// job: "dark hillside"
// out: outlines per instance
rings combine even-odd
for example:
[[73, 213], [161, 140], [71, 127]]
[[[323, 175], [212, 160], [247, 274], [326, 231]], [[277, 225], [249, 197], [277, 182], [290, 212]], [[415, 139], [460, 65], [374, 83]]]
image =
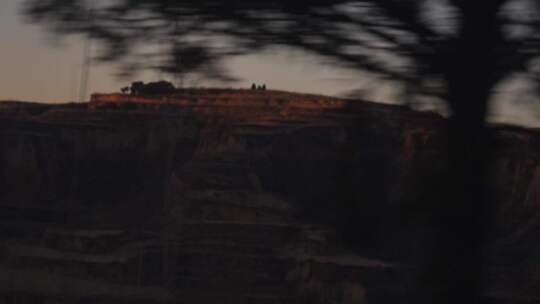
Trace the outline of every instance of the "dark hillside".
[[[436, 201], [418, 205], [426, 188], [432, 186], [444, 164], [446, 145], [445, 119], [435, 114], [417, 112], [401, 107], [311, 95], [269, 91], [260, 92], [219, 90], [185, 91], [173, 96], [94, 95], [91, 104], [44, 105], [0, 102], [0, 302], [18, 303], [397, 303], [410, 292], [414, 255], [429, 246], [421, 242], [430, 208], [436, 208]], [[485, 293], [493, 303], [537, 303], [540, 299], [540, 247], [537, 240], [540, 227], [540, 133], [516, 127], [494, 126], [491, 146], [495, 153], [490, 184], [497, 212], [486, 259], [490, 264]]]

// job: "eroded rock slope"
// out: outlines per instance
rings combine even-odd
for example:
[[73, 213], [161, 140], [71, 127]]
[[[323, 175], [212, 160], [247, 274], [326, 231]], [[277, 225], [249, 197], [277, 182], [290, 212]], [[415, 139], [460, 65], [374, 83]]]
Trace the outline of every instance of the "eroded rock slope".
[[[190, 91], [175, 97], [148, 98], [119, 95], [96, 95], [89, 105], [34, 105], [14, 103], [0, 103], [0, 300], [12, 303], [137, 303], [396, 303], [412, 292], [408, 281], [414, 265], [407, 265], [406, 252], [415, 252], [415, 231], [403, 221], [421, 212], [411, 204], [445, 164], [445, 121], [435, 114], [415, 112], [401, 107], [291, 93], [214, 90], [205, 92]], [[534, 241], [539, 231], [539, 135], [534, 131], [499, 126], [493, 141], [495, 163], [492, 187], [501, 200], [494, 240], [486, 295], [495, 302], [508, 303], [517, 299], [525, 304], [538, 301], [538, 247]]]

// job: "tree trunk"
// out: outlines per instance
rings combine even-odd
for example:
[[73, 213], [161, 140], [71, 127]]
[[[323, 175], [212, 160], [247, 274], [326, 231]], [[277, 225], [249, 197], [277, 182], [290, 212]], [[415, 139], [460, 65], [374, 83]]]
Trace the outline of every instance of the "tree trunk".
[[425, 260], [422, 282], [426, 283], [429, 290], [418, 303], [469, 303], [474, 304], [482, 302], [480, 297], [483, 278], [483, 259], [482, 255], [486, 225], [495, 206], [487, 206], [485, 194], [486, 167], [489, 157], [485, 120], [491, 93], [496, 83], [496, 60], [494, 50], [500, 38], [500, 28], [496, 26], [497, 7], [483, 7], [483, 11], [464, 11], [460, 32], [448, 55], [440, 59], [445, 61], [445, 78], [447, 85], [447, 100], [453, 113], [448, 124], [448, 167], [443, 178], [442, 193], [430, 197], [439, 199], [430, 202], [434, 205], [432, 223], [433, 230], [432, 249]]
[[449, 122], [448, 129], [448, 167], [442, 179], [441, 193], [427, 196], [434, 199], [429, 203], [434, 204], [431, 224], [433, 239], [431, 240], [432, 252], [425, 265], [426, 275], [425, 280], [434, 284], [432, 298], [426, 302], [430, 303], [479, 303], [481, 288], [483, 268], [482, 252], [484, 243], [484, 230], [490, 213], [487, 207], [484, 194], [486, 173], [486, 161], [488, 157], [488, 150], [486, 146], [486, 129], [484, 125], [484, 110], [487, 100], [488, 89], [484, 89], [485, 93], [478, 92], [471, 94], [470, 86], [464, 86], [457, 93], [455, 98], [477, 98], [473, 100], [480, 105], [477, 112], [454, 113]]

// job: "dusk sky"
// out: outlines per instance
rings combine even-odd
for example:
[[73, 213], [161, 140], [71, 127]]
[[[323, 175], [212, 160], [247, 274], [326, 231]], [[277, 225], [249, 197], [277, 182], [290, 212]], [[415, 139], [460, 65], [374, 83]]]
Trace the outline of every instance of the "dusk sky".
[[[35, 25], [28, 24], [19, 13], [21, 3], [25, 0], [0, 0], [0, 53], [0, 100], [14, 100], [48, 102], [63, 102], [78, 100], [78, 89], [82, 63], [83, 43], [77, 38], [55, 40], [42, 29]], [[247, 89], [253, 82], [266, 84], [268, 88], [300, 92], [317, 93], [328, 95], [339, 95], [356, 88], [362, 82], [362, 76], [349, 71], [323, 64], [315, 58], [298, 52], [276, 52], [231, 59], [225, 64], [240, 81], [229, 86]], [[519, 85], [504, 86], [498, 93], [492, 116], [492, 120], [540, 127], [540, 104], [531, 98], [516, 98]], [[95, 64], [91, 68], [88, 92], [114, 92], [134, 80], [153, 81], [164, 78], [154, 72], [146, 72], [131, 79], [121, 80], [117, 78], [113, 67]], [[392, 102], [387, 86], [383, 86], [370, 99], [381, 102]], [[197, 85], [209, 87], [213, 84], [201, 80]]]
[[[81, 73], [83, 45], [79, 38], [55, 40], [44, 30], [38, 26], [27, 23], [19, 13], [22, 0], [1, 0], [0, 5], [0, 38], [2, 42], [0, 61], [0, 99], [10, 99], [47, 102], [63, 102], [77, 99], [79, 78]], [[233, 87], [249, 87], [252, 82], [264, 83], [270, 88], [303, 92], [321, 93], [331, 95], [339, 94], [354, 88], [354, 77], [359, 78], [349, 71], [339, 70], [317, 62], [314, 58], [295, 52], [288, 52], [279, 54], [265, 54], [232, 59], [225, 64], [240, 81], [229, 85]], [[133, 79], [121, 80], [116, 77], [114, 68], [98, 64], [92, 65], [88, 92], [109, 92], [114, 91], [134, 80], [154, 81], [164, 77], [154, 72], [147, 72]], [[204, 86], [206, 82], [202, 81], [197, 84]]]

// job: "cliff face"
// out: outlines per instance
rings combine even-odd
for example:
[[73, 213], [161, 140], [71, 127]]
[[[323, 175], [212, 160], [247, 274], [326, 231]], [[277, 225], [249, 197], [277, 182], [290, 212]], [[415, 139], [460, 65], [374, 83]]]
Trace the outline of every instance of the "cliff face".
[[[120, 95], [95, 95], [89, 107], [78, 105], [51, 106], [0, 103], [0, 236], [2, 247], [0, 258], [0, 295], [4, 301], [25, 303], [45, 299], [53, 303], [140, 303], [167, 302], [206, 303], [392, 303], [410, 293], [407, 280], [412, 266], [405, 257], [424, 247], [415, 245], [417, 224], [403, 224], [423, 212], [412, 204], [445, 165], [445, 121], [435, 114], [412, 112], [407, 108], [279, 92], [194, 91], [172, 98], [150, 99]], [[485, 294], [501, 303], [519, 298], [523, 302], [537, 302], [539, 284], [536, 236], [540, 229], [538, 218], [540, 203], [539, 134], [534, 131], [497, 127], [491, 144], [495, 152], [491, 188], [500, 202], [488, 258], [491, 266]]]

